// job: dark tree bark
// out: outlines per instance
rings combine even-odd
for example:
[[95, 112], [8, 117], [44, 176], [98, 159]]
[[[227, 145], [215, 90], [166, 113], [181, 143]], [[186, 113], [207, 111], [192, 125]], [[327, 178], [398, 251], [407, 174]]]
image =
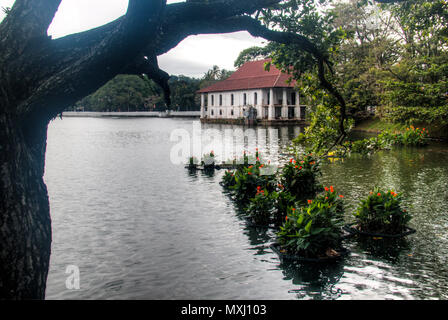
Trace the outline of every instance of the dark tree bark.
[[95, 91], [119, 73], [146, 74], [164, 88], [165, 96], [169, 97], [167, 82], [169, 76], [158, 67], [156, 57], [168, 51], [190, 35], [206, 33], [223, 33], [247, 30], [253, 35], [284, 43], [296, 43], [316, 57], [316, 62], [323, 68], [327, 63], [325, 55], [319, 52], [311, 42], [298, 35], [269, 30], [251, 16], [261, 9], [275, 6], [281, 0], [198, 0], [166, 5], [166, 0], [130, 0], [127, 13], [122, 17], [99, 28], [53, 40], [47, 36], [47, 30], [62, 0], [17, 0], [10, 12], [0, 25], [0, 232], [0, 299], [44, 299], [51, 247], [51, 223], [47, 190], [43, 180], [45, 160], [47, 126], [49, 121], [78, 100]]

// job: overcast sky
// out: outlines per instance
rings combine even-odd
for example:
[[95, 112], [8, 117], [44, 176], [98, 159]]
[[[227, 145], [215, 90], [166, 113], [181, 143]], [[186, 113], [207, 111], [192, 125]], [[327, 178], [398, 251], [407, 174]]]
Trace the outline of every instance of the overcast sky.
[[[234, 69], [233, 64], [239, 54], [242, 50], [255, 45], [262, 45], [264, 39], [258, 38], [254, 38], [246, 32], [240, 32], [229, 34], [191, 36], [182, 42], [168, 53], [159, 57], [159, 61], [160, 67], [169, 73], [175, 75], [184, 75], [196, 77], [200, 77], [214, 65], [230, 70]], [[126, 0], [63, 0], [48, 32], [54, 39], [69, 34], [87, 30], [99, 26], [116, 19], [125, 13], [128, 1]], [[0, 6], [5, 7], [11, 7], [15, 0], [0, 0]], [[185, 2], [180, 0], [168, 0], [168, 3], [181, 2]], [[3, 20], [3, 11], [0, 14], [0, 20]]]

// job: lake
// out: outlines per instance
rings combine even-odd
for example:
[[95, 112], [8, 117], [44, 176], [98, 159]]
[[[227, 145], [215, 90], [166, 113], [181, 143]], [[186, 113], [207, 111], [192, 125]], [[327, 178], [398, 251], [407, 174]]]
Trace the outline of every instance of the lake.
[[[321, 181], [326, 186], [332, 185], [346, 198], [348, 223], [358, 202], [376, 185], [404, 193], [404, 203], [414, 217], [409, 225], [418, 231], [400, 241], [359, 241], [355, 238], [344, 240], [344, 245], [352, 252], [342, 262], [326, 265], [281, 263], [278, 257], [268, 246], [276, 240], [273, 231], [250, 228], [237, 214], [233, 203], [224, 193], [219, 183], [224, 172], [216, 170], [214, 174], [189, 173], [179, 161], [185, 161], [183, 153], [174, 152], [180, 143], [172, 137], [191, 134], [190, 148], [195, 150], [194, 135], [199, 127], [205, 136], [211, 132], [224, 138], [202, 143], [204, 154], [212, 148], [217, 155], [225, 154], [223, 161], [246, 148], [254, 153], [252, 141], [274, 162], [283, 162], [285, 149], [302, 128], [293, 126], [249, 131], [248, 138], [229, 141], [226, 132], [234, 132], [240, 137], [246, 134], [242, 127], [223, 125], [201, 125], [197, 119], [167, 119], [147, 118], [133, 119], [66, 118], [53, 120], [49, 126], [45, 178], [49, 193], [53, 233], [52, 251], [46, 299], [342, 299], [448, 299], [448, 144], [436, 143], [422, 149], [400, 149], [380, 152], [370, 157], [354, 156], [343, 161], [323, 165]], [[65, 272], [70, 265], [79, 268], [80, 289], [68, 289], [65, 282], [71, 275]]]

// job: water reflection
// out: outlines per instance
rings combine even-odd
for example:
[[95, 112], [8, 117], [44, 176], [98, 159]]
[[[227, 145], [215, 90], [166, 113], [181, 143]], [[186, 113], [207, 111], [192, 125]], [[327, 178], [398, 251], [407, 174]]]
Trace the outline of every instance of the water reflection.
[[351, 249], [357, 252], [361, 252], [376, 259], [380, 259], [386, 261], [390, 263], [397, 263], [402, 255], [410, 252], [411, 246], [409, 240], [406, 238], [391, 239], [383, 238], [378, 238], [362, 236], [356, 236], [351, 239]]
[[337, 287], [338, 282], [339, 282], [344, 274], [344, 265], [343, 261], [331, 263], [309, 263], [287, 262], [285, 261], [278, 265], [284, 275], [284, 280], [290, 281], [297, 287], [289, 292], [296, 294], [296, 299], [314, 299], [318, 300], [327, 299], [339, 299], [343, 293], [344, 294], [343, 290]]
[[245, 150], [250, 154], [254, 154], [257, 148], [264, 159], [269, 159], [272, 164], [277, 164], [283, 159], [285, 150], [290, 144], [292, 139], [303, 131], [303, 126], [288, 126], [284, 127], [276, 126], [265, 127], [261, 126], [253, 127], [247, 127], [238, 125], [222, 124], [201, 124], [200, 127], [193, 127], [193, 136], [200, 136], [200, 140], [193, 140], [202, 147], [200, 148], [192, 146], [192, 154], [199, 158], [204, 154], [213, 150], [215, 154], [218, 163], [240, 158]]

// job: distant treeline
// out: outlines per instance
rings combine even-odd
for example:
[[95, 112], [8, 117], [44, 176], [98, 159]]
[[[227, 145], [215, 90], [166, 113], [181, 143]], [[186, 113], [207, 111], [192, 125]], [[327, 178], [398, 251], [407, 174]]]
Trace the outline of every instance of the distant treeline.
[[[118, 75], [97, 91], [79, 101], [73, 106], [72, 110], [94, 111], [101, 112], [109, 111], [113, 112], [126, 111], [161, 111], [167, 108], [165, 102], [162, 89], [152, 80], [134, 75]], [[169, 83], [171, 91], [172, 110], [185, 111], [195, 111], [200, 110], [200, 97], [196, 92], [202, 88], [210, 85], [215, 82], [223, 80], [230, 76], [232, 72], [225, 70], [221, 70], [218, 66], [214, 66], [199, 79], [185, 76], [171, 76]]]

